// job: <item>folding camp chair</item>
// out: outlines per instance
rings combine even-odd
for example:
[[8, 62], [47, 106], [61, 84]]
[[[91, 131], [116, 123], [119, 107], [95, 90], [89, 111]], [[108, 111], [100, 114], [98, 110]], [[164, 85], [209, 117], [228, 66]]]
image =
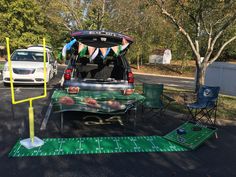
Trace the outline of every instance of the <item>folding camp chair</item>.
[[191, 119], [197, 122], [206, 123], [213, 125], [217, 124], [216, 123], [217, 102], [220, 88], [220, 87], [201, 86], [197, 94], [197, 98], [196, 102], [192, 103], [186, 105], [188, 110], [189, 110], [189, 114]]
[[142, 105], [142, 112], [146, 111], [145, 110], [145, 109], [149, 109], [149, 113], [150, 112], [156, 111], [151, 117], [155, 116], [158, 112], [161, 118], [162, 116], [162, 115], [171, 102], [172, 102], [175, 100], [163, 94], [164, 85], [162, 84], [151, 84], [143, 83], [143, 94], [145, 97], [145, 99]]

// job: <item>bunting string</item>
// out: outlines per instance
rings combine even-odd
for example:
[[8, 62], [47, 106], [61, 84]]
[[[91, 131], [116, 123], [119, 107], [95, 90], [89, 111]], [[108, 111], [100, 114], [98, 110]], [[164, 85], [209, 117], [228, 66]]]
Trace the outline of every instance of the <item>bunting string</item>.
[[[98, 55], [100, 52], [102, 57], [104, 61], [109, 54], [111, 50], [114, 52], [115, 56], [119, 56], [121, 52], [122, 51], [126, 49], [129, 45], [129, 43], [124, 37], [122, 40], [122, 45], [115, 46], [107, 48], [97, 48], [90, 46], [84, 44], [80, 42], [78, 42], [78, 53], [79, 57], [83, 57], [88, 53], [90, 60], [91, 61], [95, 59]], [[71, 49], [71, 48], [77, 41], [78, 40], [74, 39], [68, 43], [63, 47], [62, 52], [63, 57], [67, 56], [66, 55], [66, 52]]]

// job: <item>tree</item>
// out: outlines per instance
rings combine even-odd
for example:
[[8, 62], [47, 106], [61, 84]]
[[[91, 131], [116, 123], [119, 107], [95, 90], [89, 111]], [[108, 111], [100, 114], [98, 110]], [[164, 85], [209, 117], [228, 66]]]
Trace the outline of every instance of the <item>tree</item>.
[[230, 35], [224, 35], [230, 30], [231, 30], [236, 21], [236, 2], [233, 0], [164, 0], [148, 0], [149, 5], [153, 5], [158, 8], [159, 12], [184, 35], [192, 50], [195, 57], [197, 73], [196, 80], [196, 91], [202, 85], [204, 84], [205, 73], [208, 66], [218, 59], [225, 47], [236, 39], [236, 33], [230, 33]]
[[110, 15], [109, 9], [110, 11], [109, 7], [111, 3], [110, 0], [94, 0], [92, 1], [85, 1], [86, 7], [84, 15], [84, 22], [87, 29], [94, 30], [101, 30], [106, 28], [106, 24], [110, 23], [109, 22], [109, 13]]
[[[104, 28], [104, 24], [109, 15], [107, 15], [107, 11], [109, 4], [110, 0], [96, 0], [98, 1], [92, 0], [56, 0], [54, 1], [50, 1], [49, 4], [50, 4], [50, 8], [46, 7], [48, 16], [52, 21], [57, 23], [57, 25], [62, 26], [66, 28], [68, 32], [71, 32], [76, 30], [95, 29], [100, 30]], [[39, 0], [42, 1], [49, 1], [47, 0]]]
[[91, 0], [57, 0], [53, 1], [45, 0], [39, 0], [38, 3], [41, 7], [42, 11], [47, 14], [46, 23], [47, 32], [51, 38], [51, 44], [54, 46], [59, 47], [64, 40], [69, 37], [69, 33], [75, 30], [79, 30], [86, 29], [93, 30], [97, 29], [102, 30], [109, 30], [124, 33], [133, 37], [135, 40], [127, 55], [130, 61], [137, 63], [138, 66], [143, 61], [147, 61], [150, 52], [157, 48], [162, 47], [166, 48], [173, 44], [177, 48], [178, 46], [169, 41], [173, 41], [176, 36], [171, 34], [174, 30], [170, 28], [164, 28], [163, 19], [155, 15], [155, 8], [149, 9], [147, 7], [143, 0], [97, 0], [99, 1]]
[[[81, 12], [81, 8], [76, 9], [80, 3], [79, 1], [56, 0], [52, 1], [48, 0], [37, 0], [37, 3], [40, 7], [41, 11], [48, 15], [46, 19], [45, 17], [45, 27], [47, 31], [47, 33], [50, 39], [50, 42], [54, 49], [60, 51], [65, 44], [66, 43], [66, 39], [70, 37], [69, 34], [79, 26], [81, 26], [81, 24], [79, 20], [74, 19], [72, 13], [77, 14], [82, 14]], [[73, 5], [74, 2], [75, 7], [71, 5]]]
[[128, 53], [128, 57], [132, 63], [137, 63], [137, 67], [139, 68], [139, 62], [146, 58], [152, 49], [151, 45], [154, 39], [154, 33], [153, 27], [157, 24], [153, 21], [157, 18], [152, 16], [153, 13], [150, 13], [150, 9], [146, 9], [146, 4], [141, 0], [120, 0], [118, 1], [111, 1], [111, 5], [110, 18], [110, 22], [106, 24], [106, 28], [132, 36], [134, 39], [134, 43], [130, 49]]
[[42, 43], [42, 38], [45, 37], [46, 33], [45, 22], [45, 17], [43, 13], [41, 11], [38, 5], [34, 1], [20, 0], [16, 1], [10, 0], [11, 1], [5, 0], [0, 0], [0, 5], [1, 9], [0, 14], [1, 18], [0, 19], [0, 30], [1, 32], [0, 41], [5, 41], [5, 37], [10, 37], [11, 41], [11, 46], [14, 48], [21, 47], [25, 47], [30, 44], [35, 44]]

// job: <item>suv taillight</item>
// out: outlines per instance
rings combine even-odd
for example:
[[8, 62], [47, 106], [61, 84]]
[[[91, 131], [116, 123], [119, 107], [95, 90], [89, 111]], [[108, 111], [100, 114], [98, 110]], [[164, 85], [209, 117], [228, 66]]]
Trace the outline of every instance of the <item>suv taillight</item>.
[[128, 83], [134, 83], [134, 76], [132, 72], [128, 72]]
[[66, 69], [64, 73], [64, 79], [66, 80], [70, 80], [71, 79], [72, 69]]

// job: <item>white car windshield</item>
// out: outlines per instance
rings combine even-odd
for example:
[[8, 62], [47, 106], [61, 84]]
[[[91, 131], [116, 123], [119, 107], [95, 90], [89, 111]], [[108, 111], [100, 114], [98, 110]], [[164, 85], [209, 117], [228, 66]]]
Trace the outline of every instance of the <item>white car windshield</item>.
[[[31, 51], [15, 51], [12, 56], [11, 59], [12, 57], [12, 61], [26, 61], [39, 62], [43, 62], [43, 52]], [[46, 60], [47, 62], [47, 57]]]

